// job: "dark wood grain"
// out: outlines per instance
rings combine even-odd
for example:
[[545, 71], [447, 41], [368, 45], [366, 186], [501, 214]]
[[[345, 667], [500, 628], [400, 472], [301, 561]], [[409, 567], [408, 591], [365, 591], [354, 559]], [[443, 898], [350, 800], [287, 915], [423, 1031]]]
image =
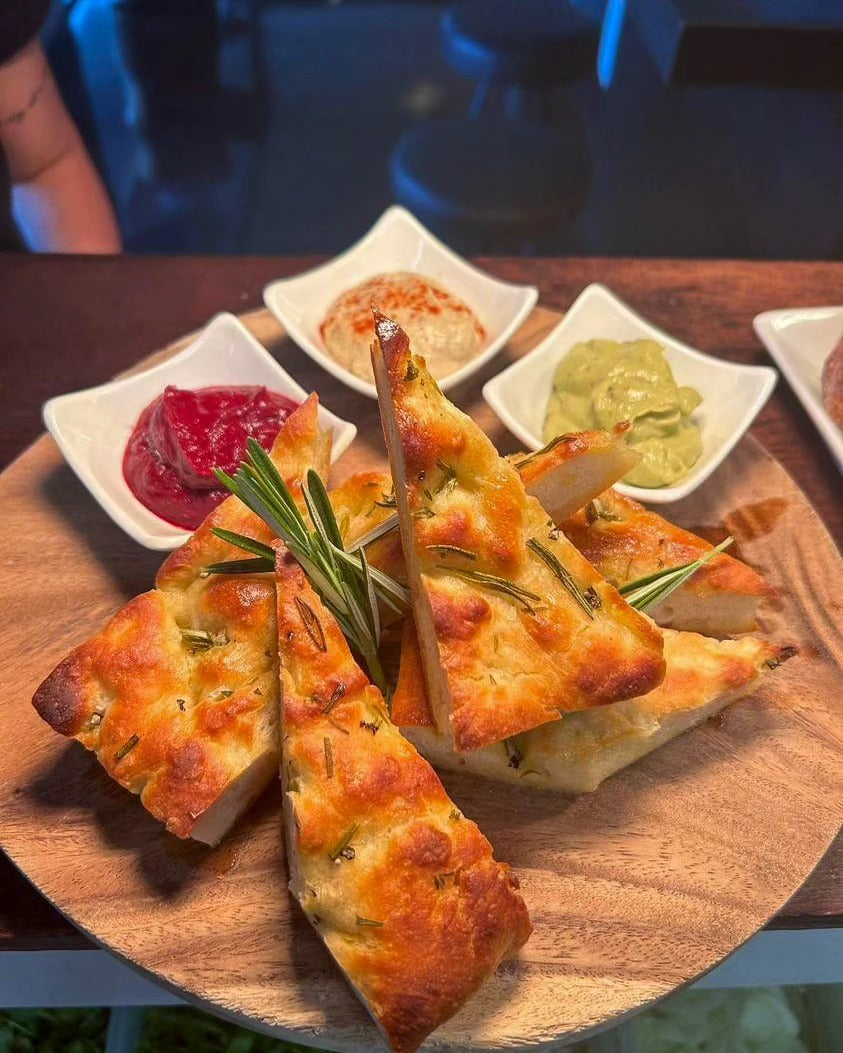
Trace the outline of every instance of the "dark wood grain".
[[839, 58], [843, 44], [843, 15], [830, 4], [809, 0], [779, 0], [774, 4], [761, 5], [743, 0], [633, 0], [631, 8], [637, 27], [665, 81], [725, 84], [766, 85], [783, 88], [831, 88], [843, 85], [843, 72]]
[[[254, 258], [151, 258], [89, 259], [0, 256], [0, 394], [4, 406], [0, 427], [0, 467], [21, 452], [40, 432], [40, 404], [52, 395], [102, 381], [222, 310], [244, 311], [260, 305], [262, 287], [269, 279], [301, 270], [315, 260]], [[843, 263], [754, 263], [723, 261], [561, 260], [494, 260], [481, 260], [483, 266], [504, 278], [538, 284], [543, 304], [563, 310], [590, 281], [602, 281], [658, 325], [710, 353], [741, 362], [769, 362], [750, 325], [753, 315], [771, 307], [820, 305], [839, 302], [843, 293]], [[838, 542], [843, 536], [843, 503], [840, 498], [840, 477], [826, 448], [783, 380], [753, 427], [753, 434], [778, 458], [802, 487]], [[0, 864], [0, 947], [11, 949], [89, 946], [4, 860]], [[776, 920], [777, 925], [795, 926], [839, 923], [843, 917], [843, 840], [839, 839], [819, 868]], [[325, 398], [348, 416], [373, 409], [370, 402], [326, 382]], [[285, 363], [295, 372], [297, 348], [285, 352]], [[138, 553], [138, 561], [149, 561], [149, 554]]]

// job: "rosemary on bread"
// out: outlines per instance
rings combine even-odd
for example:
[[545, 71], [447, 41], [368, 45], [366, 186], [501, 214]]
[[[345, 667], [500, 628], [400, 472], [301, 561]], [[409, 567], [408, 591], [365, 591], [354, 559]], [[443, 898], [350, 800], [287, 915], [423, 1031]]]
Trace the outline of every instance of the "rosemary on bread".
[[[363, 548], [352, 554], [346, 551], [335, 514], [323, 482], [316, 472], [310, 471], [302, 485], [302, 492], [312, 526], [308, 525], [280, 474], [258, 442], [251, 438], [248, 443], [248, 458], [232, 477], [220, 469], [216, 472], [217, 478], [272, 530], [286, 545], [329, 610], [337, 620], [346, 638], [362, 658], [373, 681], [385, 695], [389, 686], [378, 654], [381, 635], [380, 603], [396, 612], [402, 612], [408, 604], [407, 590], [388, 575], [369, 565]], [[218, 536], [256, 557], [247, 561], [251, 572], [271, 572], [274, 568], [274, 552], [267, 546], [232, 531], [215, 531]], [[243, 559], [206, 566], [207, 573], [242, 573]], [[305, 612], [300, 612], [309, 632], [318, 634], [319, 630]]]

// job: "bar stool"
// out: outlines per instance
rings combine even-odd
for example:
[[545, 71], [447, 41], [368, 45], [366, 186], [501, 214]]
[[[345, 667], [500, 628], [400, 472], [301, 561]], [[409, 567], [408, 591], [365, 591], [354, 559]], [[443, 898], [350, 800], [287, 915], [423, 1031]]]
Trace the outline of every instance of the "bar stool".
[[540, 125], [484, 117], [479, 120], [445, 120], [422, 124], [403, 136], [390, 159], [394, 197], [442, 237], [461, 246], [466, 251], [521, 251], [566, 226], [580, 210], [587, 196], [590, 171], [579, 125], [555, 131]]
[[446, 10], [441, 23], [445, 57], [453, 69], [478, 83], [470, 108], [470, 116], [477, 117], [487, 108], [493, 87], [502, 89], [505, 116], [515, 119], [537, 110], [544, 121], [548, 119], [551, 92], [554, 86], [590, 75], [594, 68], [597, 46], [598, 27], [562, 0], [463, 0]]

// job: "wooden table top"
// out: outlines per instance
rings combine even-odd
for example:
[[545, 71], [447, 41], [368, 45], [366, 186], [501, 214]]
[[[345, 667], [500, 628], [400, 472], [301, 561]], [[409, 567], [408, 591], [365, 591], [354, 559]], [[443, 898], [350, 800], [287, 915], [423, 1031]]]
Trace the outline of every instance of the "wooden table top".
[[[40, 406], [50, 396], [99, 383], [223, 310], [241, 312], [260, 305], [262, 287], [270, 279], [298, 272], [318, 261], [312, 258], [176, 258], [124, 257], [115, 259], [0, 255], [0, 393], [4, 405], [0, 423], [0, 469], [41, 433]], [[702, 350], [737, 362], [770, 364], [750, 325], [754, 315], [768, 308], [839, 304], [843, 287], [843, 263], [580, 259], [493, 259], [480, 260], [480, 265], [503, 278], [538, 285], [542, 305], [565, 310], [588, 282], [602, 281], [653, 322]], [[840, 476], [828, 451], [783, 379], [751, 431], [778, 458], [805, 491], [838, 543], [843, 539], [843, 505]], [[14, 950], [92, 946], [33, 890], [4, 858], [0, 856], [0, 949]], [[843, 925], [843, 836], [839, 838], [818, 868], [774, 922], [781, 927]], [[332, 400], [340, 413], [353, 417], [357, 396], [338, 388]]]

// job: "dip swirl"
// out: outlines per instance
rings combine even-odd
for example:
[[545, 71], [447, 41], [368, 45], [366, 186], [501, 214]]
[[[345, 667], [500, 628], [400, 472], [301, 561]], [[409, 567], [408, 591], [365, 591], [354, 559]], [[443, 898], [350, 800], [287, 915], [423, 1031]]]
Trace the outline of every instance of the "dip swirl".
[[543, 438], [546, 443], [561, 434], [598, 428], [607, 429], [622, 421], [630, 421], [632, 426], [628, 434], [628, 445], [642, 453], [642, 460], [623, 480], [631, 485], [656, 488], [673, 484], [683, 478], [700, 457], [702, 446], [699, 429], [689, 417], [703, 399], [694, 388], [677, 385], [660, 344], [650, 340], [639, 340], [622, 343], [610, 340], [596, 339], [575, 345], [556, 369], [544, 425]]
[[168, 385], [164, 392], [143, 410], [128, 441], [123, 458], [124, 479], [135, 497], [152, 512], [173, 525], [192, 530], [199, 526], [209, 513], [228, 496], [228, 491], [219, 484], [213, 470], [220, 467], [231, 475], [245, 457], [248, 437], [254, 437], [265, 449], [269, 449], [281, 426], [298, 405], [285, 396], [261, 386], [208, 387], [192, 391]]
[[404, 329], [416, 354], [423, 355], [434, 378], [442, 379], [457, 371], [480, 352], [486, 343], [486, 332], [474, 312], [462, 301], [434, 280], [412, 272], [390, 272], [375, 276], [341, 294], [330, 307], [319, 330], [326, 349], [337, 362], [354, 375], [369, 381], [373, 379], [370, 350], [374, 337], [372, 310], [373, 305]]

